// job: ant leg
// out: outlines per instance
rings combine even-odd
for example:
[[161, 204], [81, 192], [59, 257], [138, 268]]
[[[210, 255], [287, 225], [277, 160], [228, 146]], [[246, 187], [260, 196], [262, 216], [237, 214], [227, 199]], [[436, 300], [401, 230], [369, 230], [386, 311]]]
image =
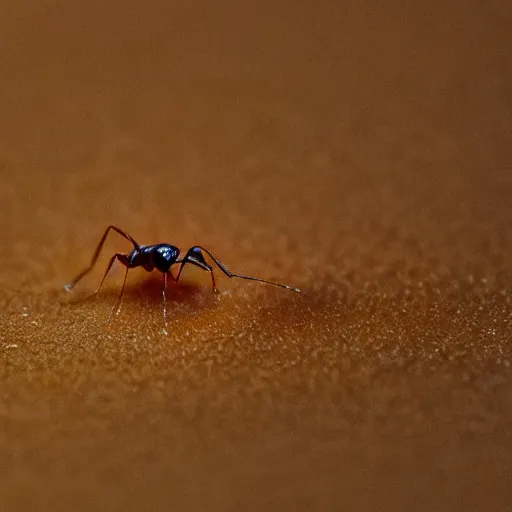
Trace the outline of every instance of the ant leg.
[[101, 289], [104, 282], [114, 263], [117, 258], [119, 261], [123, 261], [119, 258], [123, 256], [122, 254], [116, 253], [118, 254], [113, 255], [109, 263], [101, 281], [97, 289], [92, 293], [91, 293], [89, 297], [91, 297], [97, 294]]
[[90, 265], [80, 273], [68, 284], [64, 288], [69, 291], [86, 275], [88, 274], [95, 264], [99, 256], [101, 249], [105, 242], [110, 230], [114, 230], [133, 244], [135, 249], [137, 249], [140, 247], [134, 239], [129, 235], [120, 229], [112, 225], [108, 226], [101, 239], [93, 255]]
[[168, 334], [167, 329], [167, 292], [168, 276], [166, 272], [163, 273], [164, 285], [162, 294], [163, 296], [163, 309], [164, 327], [163, 331], [166, 336]]
[[129, 267], [127, 267], [126, 270], [122, 287], [116, 303], [109, 316], [109, 321], [113, 315], [117, 315], [119, 312], [121, 307], [122, 299], [127, 279], [128, 271], [129, 271]]
[[294, 291], [299, 292], [301, 291], [299, 289], [291, 286], [254, 277], [236, 274], [228, 270], [226, 266], [219, 261], [211, 252], [204, 248], [199, 246], [194, 246], [187, 252], [180, 269], [180, 273], [185, 262], [189, 261], [194, 264], [211, 272], [213, 278], [213, 272], [210, 265], [207, 264], [201, 252], [202, 250], [211, 258], [224, 274], [231, 278], [238, 278], [262, 282]]
[[183, 269], [185, 264], [189, 263], [194, 265], [206, 271], [210, 272], [211, 277], [212, 281], [212, 288], [214, 293], [219, 293], [216, 284], [214, 273], [212, 268], [205, 260], [201, 252], [197, 247], [192, 247], [194, 248], [189, 249], [183, 259], [174, 263], [181, 263], [176, 282], [178, 282]]
[[213, 292], [217, 294], [220, 293], [216, 286], [215, 278], [214, 274], [213, 269], [210, 269], [210, 273], [212, 281], [212, 286]]

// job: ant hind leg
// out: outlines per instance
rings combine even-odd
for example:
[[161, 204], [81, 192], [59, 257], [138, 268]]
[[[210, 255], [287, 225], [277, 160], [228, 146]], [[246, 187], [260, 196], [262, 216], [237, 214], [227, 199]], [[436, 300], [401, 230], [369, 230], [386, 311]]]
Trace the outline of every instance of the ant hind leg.
[[101, 250], [111, 229], [116, 232], [132, 243], [135, 249], [139, 249], [139, 244], [129, 235], [125, 232], [115, 226], [111, 225], [108, 226], [96, 248], [90, 263], [88, 267], [87, 267], [81, 272], [69, 283], [64, 287], [66, 291], [70, 291], [77, 283], [91, 271], [95, 264], [98, 259]]
[[107, 276], [116, 260], [117, 259], [121, 261], [120, 258], [121, 254], [117, 253], [118, 254], [114, 254], [110, 260], [106, 270], [103, 276], [97, 289], [88, 296], [88, 298], [90, 298], [98, 294], [102, 287]]
[[127, 279], [128, 271], [129, 271], [129, 267], [127, 267], [125, 273], [123, 284], [116, 303], [111, 312], [108, 318], [109, 322], [113, 315], [118, 315], [121, 308], [122, 299]]

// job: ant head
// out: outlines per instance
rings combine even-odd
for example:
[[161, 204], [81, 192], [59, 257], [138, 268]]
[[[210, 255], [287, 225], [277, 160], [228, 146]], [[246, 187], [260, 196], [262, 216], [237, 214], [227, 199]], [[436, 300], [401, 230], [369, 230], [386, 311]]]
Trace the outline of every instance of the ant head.
[[155, 247], [153, 252], [154, 264], [157, 269], [162, 272], [167, 272], [172, 264], [175, 263], [179, 256], [180, 251], [177, 247], [170, 245], [166, 244], [162, 244]]

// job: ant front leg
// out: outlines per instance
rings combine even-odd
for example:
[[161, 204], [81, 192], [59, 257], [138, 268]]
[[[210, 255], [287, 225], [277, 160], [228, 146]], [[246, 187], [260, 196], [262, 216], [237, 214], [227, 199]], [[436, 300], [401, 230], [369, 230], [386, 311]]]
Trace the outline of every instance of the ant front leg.
[[217, 288], [214, 274], [213, 269], [206, 261], [201, 251], [201, 247], [195, 246], [188, 250], [184, 258], [176, 263], [181, 263], [179, 271], [175, 281], [178, 282], [184, 267], [188, 263], [194, 265], [206, 271], [210, 272], [211, 277], [212, 281], [212, 288], [214, 293], [219, 293]]
[[185, 256], [181, 262], [181, 266], [178, 275], [178, 280], [185, 263], [191, 263], [201, 268], [210, 272], [212, 277], [214, 292], [218, 292], [215, 285], [215, 281], [212, 267], [207, 263], [203, 256], [202, 251], [206, 253], [220, 269], [224, 274], [230, 278], [237, 278], [256, 281], [276, 286], [297, 292], [301, 292], [299, 289], [285, 284], [265, 280], [260, 278], [238, 274], [233, 273], [208, 250], [199, 246], [195, 246], [188, 250]]

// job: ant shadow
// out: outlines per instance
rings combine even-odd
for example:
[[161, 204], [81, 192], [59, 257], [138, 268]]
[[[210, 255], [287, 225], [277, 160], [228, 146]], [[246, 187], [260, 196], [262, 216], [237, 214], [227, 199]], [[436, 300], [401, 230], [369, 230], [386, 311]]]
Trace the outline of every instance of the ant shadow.
[[[130, 304], [137, 304], [141, 306], [150, 305], [154, 307], [163, 307], [163, 296], [164, 284], [161, 275], [154, 275], [150, 274], [126, 284], [122, 297], [123, 308]], [[200, 309], [211, 307], [214, 303], [215, 294], [203, 285], [185, 281], [178, 283], [169, 281], [166, 295], [168, 308], [178, 304], [187, 308]], [[112, 284], [97, 293], [81, 292], [69, 299], [61, 302], [66, 305], [81, 305], [95, 302], [108, 304], [114, 307], [118, 300], [121, 290], [121, 286], [116, 286]]]

